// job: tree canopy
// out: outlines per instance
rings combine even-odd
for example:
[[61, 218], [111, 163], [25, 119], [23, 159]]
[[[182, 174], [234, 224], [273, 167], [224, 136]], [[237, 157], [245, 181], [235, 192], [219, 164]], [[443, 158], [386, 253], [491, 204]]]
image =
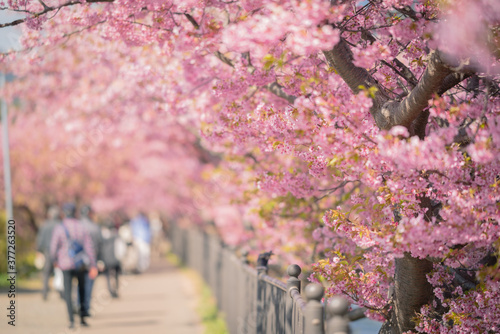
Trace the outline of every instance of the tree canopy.
[[4, 53], [1, 68], [17, 77], [2, 92], [11, 103], [13, 176], [16, 201], [36, 204], [77, 196], [92, 200], [103, 210], [137, 206], [165, 209], [173, 217], [196, 223], [211, 221], [227, 243], [275, 252], [284, 259], [312, 265], [312, 279], [326, 283], [328, 295], [341, 294], [367, 309], [368, 316], [385, 322], [381, 332], [466, 333], [494, 333], [500, 331], [500, 288], [497, 257], [500, 247], [500, 153], [500, 2], [493, 0], [371, 0], [367, 1], [339, 0], [144, 0], [30, 1], [4, 1], [1, 10], [22, 15], [0, 25], [21, 27], [21, 49]]

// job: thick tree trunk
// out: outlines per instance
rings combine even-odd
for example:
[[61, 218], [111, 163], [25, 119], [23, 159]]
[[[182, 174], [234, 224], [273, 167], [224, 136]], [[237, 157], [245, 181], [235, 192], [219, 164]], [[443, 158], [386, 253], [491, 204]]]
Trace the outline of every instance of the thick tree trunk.
[[432, 295], [432, 288], [426, 276], [432, 269], [432, 264], [429, 260], [413, 258], [410, 254], [405, 253], [403, 258], [398, 258], [395, 263], [396, 269], [395, 274], [394, 307], [392, 317], [392, 325], [391, 331], [395, 334], [403, 333], [410, 330], [414, 329], [415, 325], [413, 320], [422, 306], [430, 302]]

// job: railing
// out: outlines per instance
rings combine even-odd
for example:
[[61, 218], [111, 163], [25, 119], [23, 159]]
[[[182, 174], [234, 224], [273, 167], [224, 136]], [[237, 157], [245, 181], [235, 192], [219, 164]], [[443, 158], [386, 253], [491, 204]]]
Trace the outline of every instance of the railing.
[[296, 265], [289, 266], [287, 272], [290, 277], [286, 284], [267, 275], [267, 266], [252, 268], [246, 263], [246, 259], [239, 259], [233, 252], [223, 245], [217, 237], [194, 229], [181, 229], [173, 224], [169, 230], [169, 237], [172, 247], [172, 252], [177, 255], [184, 264], [199, 272], [212, 291], [217, 301], [218, 309], [224, 313], [228, 329], [231, 334], [334, 334], [350, 333], [349, 321], [353, 319], [353, 314], [348, 314], [349, 303], [341, 297], [332, 298], [326, 307], [328, 315], [325, 328], [325, 307], [321, 302], [324, 292], [323, 286], [316, 284], [310, 284], [306, 286], [305, 291], [307, 302], [301, 296], [301, 282], [298, 278], [301, 272], [300, 266]]

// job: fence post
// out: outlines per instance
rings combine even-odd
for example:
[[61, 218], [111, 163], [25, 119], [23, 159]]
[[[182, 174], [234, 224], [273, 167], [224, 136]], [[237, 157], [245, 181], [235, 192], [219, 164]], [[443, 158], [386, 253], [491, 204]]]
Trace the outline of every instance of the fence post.
[[258, 257], [256, 266], [257, 274], [257, 300], [256, 327], [257, 333], [265, 333], [266, 329], [265, 327], [267, 312], [266, 313], [267, 307], [265, 303], [266, 289], [265, 290], [266, 284], [262, 279], [262, 276], [267, 274], [268, 270], [268, 262], [272, 254], [272, 251], [270, 252], [261, 253]]
[[290, 276], [286, 284], [286, 292], [288, 296], [286, 299], [286, 315], [285, 313], [286, 321], [286, 333], [292, 333], [293, 325], [292, 326], [293, 318], [293, 300], [291, 294], [291, 290], [296, 289], [300, 294], [301, 288], [301, 282], [298, 278], [301, 272], [301, 268], [297, 264], [293, 264], [287, 267], [287, 274]]
[[327, 314], [329, 315], [329, 319], [327, 322], [327, 334], [350, 334], [351, 332], [349, 324], [348, 312], [349, 306], [349, 302], [345, 299], [339, 296], [337, 296], [332, 298], [326, 307], [327, 309]]
[[324, 289], [322, 285], [313, 283], [306, 286], [305, 290], [305, 294], [308, 302], [307, 303], [304, 314], [305, 318], [305, 334], [325, 334], [324, 325], [324, 309], [321, 300], [324, 294]]
[[259, 280], [261, 276], [262, 275], [263, 275], [267, 274], [268, 270], [268, 267], [266, 266], [257, 266], [256, 268], [258, 275]]

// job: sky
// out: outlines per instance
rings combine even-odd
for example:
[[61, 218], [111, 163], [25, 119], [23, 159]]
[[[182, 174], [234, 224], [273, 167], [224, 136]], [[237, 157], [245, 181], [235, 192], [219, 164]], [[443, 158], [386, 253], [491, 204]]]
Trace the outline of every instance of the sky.
[[[20, 47], [19, 43], [20, 29], [17, 27], [7, 27], [3, 28], [0, 28], [0, 52], [7, 52], [13, 49], [17, 49]], [[12, 21], [19, 18], [23, 16], [18, 14], [13, 14], [6, 11], [0, 11], [0, 23], [4, 23]]]

